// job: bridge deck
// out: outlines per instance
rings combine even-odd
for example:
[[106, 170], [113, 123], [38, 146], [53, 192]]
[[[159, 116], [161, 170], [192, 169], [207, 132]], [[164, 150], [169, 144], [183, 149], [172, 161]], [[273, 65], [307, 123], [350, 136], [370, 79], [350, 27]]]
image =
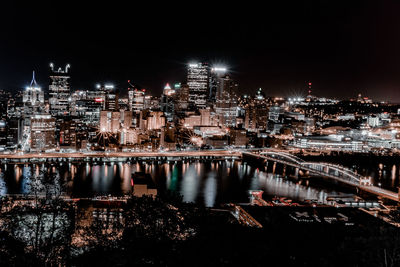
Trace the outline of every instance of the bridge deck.
[[85, 153], [81, 152], [69, 153], [35, 153], [13, 154], [0, 154], [0, 159], [21, 159], [44, 158], [46, 159], [51, 158], [72, 158], [76, 159], [87, 158], [127, 158], [164, 157], [241, 157], [241, 152], [226, 150], [217, 150], [209, 151], [205, 150], [203, 151], [185, 151], [163, 152], [93, 152]]

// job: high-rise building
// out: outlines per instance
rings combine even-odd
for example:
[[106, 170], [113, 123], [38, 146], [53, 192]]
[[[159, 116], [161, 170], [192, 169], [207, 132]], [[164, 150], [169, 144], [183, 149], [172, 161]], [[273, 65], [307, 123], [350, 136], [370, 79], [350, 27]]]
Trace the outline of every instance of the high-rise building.
[[130, 145], [137, 144], [138, 142], [138, 137], [140, 130], [132, 128], [130, 129], [124, 129], [121, 131], [119, 141], [121, 145]]
[[75, 112], [78, 117], [80, 117], [81, 121], [86, 125], [91, 126], [98, 126], [99, 121], [100, 117], [100, 111], [104, 109], [104, 100], [102, 96], [100, 91], [96, 90], [91, 91], [85, 91], [79, 99], [75, 100]]
[[114, 111], [118, 111], [119, 109], [119, 93], [115, 86], [111, 84], [97, 84], [96, 86], [96, 90], [87, 92], [88, 98], [94, 99], [97, 102], [102, 104], [102, 110]]
[[30, 146], [32, 150], [40, 151], [54, 148], [56, 144], [55, 139], [55, 126], [56, 122], [55, 118], [52, 118], [51, 115], [47, 114], [45, 115], [34, 115], [31, 119], [31, 127], [30, 136], [31, 144]]
[[119, 104], [118, 102], [119, 98], [119, 94], [118, 90], [116, 90], [114, 86], [109, 84], [107, 84], [101, 87], [102, 94], [104, 95], [104, 110], [113, 111], [118, 111], [119, 109]]
[[168, 84], [170, 83], [167, 83], [164, 88], [163, 93], [164, 95], [171, 96], [175, 94], [176, 93], [175, 89], [172, 89], [170, 85]]
[[13, 149], [18, 148], [18, 145], [22, 139], [23, 133], [23, 120], [19, 118], [14, 117], [8, 119], [7, 128], [7, 146], [9, 149]]
[[156, 111], [160, 109], [160, 98], [155, 96], [146, 95], [144, 99], [144, 108], [142, 109], [146, 110], [147, 109], [151, 111]]
[[236, 93], [238, 89], [238, 84], [232, 80], [228, 74], [225, 74], [226, 70], [222, 68], [214, 68], [215, 73], [211, 79], [213, 82], [215, 88], [213, 89], [212, 94], [210, 99], [214, 105], [215, 112], [219, 118], [219, 125], [222, 126], [232, 127], [236, 126], [236, 118], [238, 115], [238, 108]]
[[160, 110], [164, 112], [165, 116], [170, 123], [173, 119], [174, 115], [175, 112], [174, 111], [175, 106], [174, 104], [175, 94], [175, 90], [171, 88], [169, 84], [167, 83], [165, 87], [162, 95], [160, 99]]
[[189, 101], [189, 86], [186, 84], [176, 84], [175, 87], [176, 92], [175, 97], [175, 106], [176, 104], [175, 110], [178, 111], [184, 111], [188, 109]]
[[100, 114], [100, 132], [117, 133], [120, 129], [120, 116], [121, 116], [120, 112], [110, 111], [101, 111]]
[[139, 90], [141, 89], [133, 88], [129, 88], [128, 91], [128, 102], [129, 110], [133, 112], [133, 126], [135, 127], [139, 127], [140, 123], [140, 117], [141, 111], [146, 108], [145, 107], [146, 97], [150, 97], [145, 95], [145, 89]]
[[42, 112], [44, 108], [44, 93], [38, 85], [35, 79], [35, 72], [33, 72], [33, 75], [32, 80], [29, 86], [23, 91], [23, 95], [24, 113], [25, 116], [36, 114]]
[[187, 74], [187, 83], [189, 87], [189, 104], [196, 109], [200, 108], [204, 108], [206, 107], [208, 92], [209, 94], [209, 69], [208, 64], [204, 63], [192, 63], [188, 65]]
[[130, 129], [132, 127], [133, 119], [133, 113], [132, 111], [124, 110], [120, 110], [120, 118], [121, 128], [126, 129]]
[[132, 112], [133, 111], [129, 111], [123, 110], [118, 112], [114, 111], [101, 111], [100, 114], [100, 132], [117, 133], [121, 131], [122, 130], [128, 130], [131, 128], [133, 119]]
[[135, 88], [128, 91], [128, 99], [129, 105], [131, 109], [134, 113], [139, 113], [144, 107], [145, 94], [145, 90], [140, 90], [136, 88]]
[[160, 129], [163, 127], [165, 127], [165, 117], [162, 111], [151, 111], [147, 117], [147, 130], [153, 130]]
[[76, 149], [77, 140], [76, 137], [77, 127], [77, 123], [74, 119], [68, 118], [62, 122], [60, 126], [59, 141], [60, 147], [68, 148], [72, 149]]
[[11, 92], [7, 92], [3, 90], [0, 90], [0, 118], [2, 119], [6, 119], [8, 115], [8, 106], [9, 100], [13, 99]]
[[213, 67], [210, 72], [209, 89], [209, 91], [208, 100], [211, 105], [215, 103], [216, 102], [217, 94], [221, 94], [224, 88], [223, 76], [227, 74], [227, 69], [223, 67]]
[[[18, 137], [19, 139], [18, 141], [25, 145], [22, 147], [24, 150], [29, 148], [29, 143], [31, 140], [31, 127], [32, 117], [34, 116], [43, 114], [45, 110], [44, 97], [44, 93], [41, 89], [36, 82], [35, 77], [35, 73], [33, 72], [32, 80], [30, 84], [22, 93], [22, 101], [23, 107], [22, 111], [19, 115], [22, 119], [20, 124], [21, 128], [22, 136]], [[14, 134], [16, 133], [14, 130]]]
[[53, 62], [50, 65], [50, 77], [49, 94], [50, 114], [54, 116], [61, 116], [69, 114], [69, 104], [71, 95], [70, 88], [70, 77], [69, 72], [70, 66], [68, 63], [63, 70], [62, 68], [55, 69]]

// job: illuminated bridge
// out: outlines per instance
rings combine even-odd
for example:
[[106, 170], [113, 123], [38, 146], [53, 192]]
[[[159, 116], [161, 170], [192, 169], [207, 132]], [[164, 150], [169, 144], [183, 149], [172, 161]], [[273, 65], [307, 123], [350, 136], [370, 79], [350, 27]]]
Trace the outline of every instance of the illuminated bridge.
[[290, 166], [295, 168], [295, 176], [297, 176], [299, 171], [307, 172], [310, 175], [322, 177], [334, 180], [349, 185], [378, 196], [396, 201], [399, 201], [398, 193], [380, 188], [373, 185], [371, 183], [370, 177], [363, 176], [343, 166], [324, 162], [308, 162], [292, 154], [282, 151], [271, 150], [269, 151], [264, 151], [258, 154], [249, 152], [242, 152], [242, 156], [251, 158], [264, 159], [265, 163], [270, 161], [282, 164], [285, 166]]

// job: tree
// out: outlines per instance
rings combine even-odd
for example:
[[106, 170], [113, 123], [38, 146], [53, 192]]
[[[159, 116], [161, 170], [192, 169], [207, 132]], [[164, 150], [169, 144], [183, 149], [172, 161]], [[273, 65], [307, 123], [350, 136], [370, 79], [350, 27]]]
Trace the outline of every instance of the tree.
[[61, 265], [65, 265], [69, 257], [70, 239], [73, 228], [73, 216], [74, 214], [72, 205], [62, 199], [63, 189], [63, 183], [57, 173], [53, 173], [50, 169], [41, 168], [38, 175], [34, 174], [29, 177], [29, 181], [26, 188], [29, 190], [29, 195], [21, 199], [11, 198], [4, 199], [2, 203], [2, 212], [1, 217], [2, 221], [1, 230], [6, 232], [24, 245], [26, 251], [33, 254], [46, 266]]

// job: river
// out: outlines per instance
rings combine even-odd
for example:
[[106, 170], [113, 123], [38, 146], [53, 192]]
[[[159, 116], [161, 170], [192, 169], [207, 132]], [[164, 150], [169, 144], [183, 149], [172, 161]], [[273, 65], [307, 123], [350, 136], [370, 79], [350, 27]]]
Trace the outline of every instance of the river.
[[111, 195], [115, 196], [128, 194], [132, 191], [131, 180], [131, 174], [137, 172], [144, 172], [150, 174], [160, 193], [169, 190], [181, 194], [185, 202], [194, 202], [211, 208], [227, 202], [248, 202], [248, 190], [263, 190], [265, 198], [276, 196], [287, 197], [297, 200], [313, 199], [324, 202], [327, 195], [341, 193], [330, 188], [305, 181], [293, 181], [262, 171], [239, 160], [193, 160], [189, 161], [159, 162], [154, 161], [91, 163], [80, 162], [70, 163], [72, 162], [29, 164], [4, 164], [0, 166], [0, 194], [33, 194], [32, 181], [46, 170], [55, 173], [60, 184], [65, 185], [64, 189], [66, 193], [73, 197], [90, 197], [98, 195]]

